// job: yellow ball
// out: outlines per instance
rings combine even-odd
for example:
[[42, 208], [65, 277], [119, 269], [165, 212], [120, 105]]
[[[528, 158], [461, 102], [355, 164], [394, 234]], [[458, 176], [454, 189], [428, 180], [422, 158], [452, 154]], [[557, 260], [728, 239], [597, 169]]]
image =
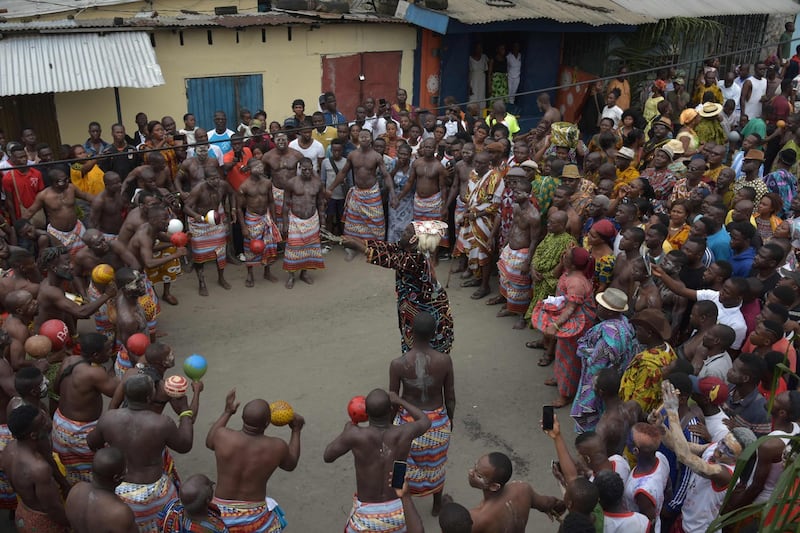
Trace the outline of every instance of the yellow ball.
[[782, 120], [778, 120], [775, 125], [779, 128], [783, 128], [786, 126], [786, 122]]
[[271, 403], [270, 405], [271, 415], [271, 423], [276, 426], [282, 426], [286, 425], [292, 421], [294, 417], [294, 412], [292, 406], [286, 401], [279, 400]]
[[97, 284], [104, 285], [110, 283], [114, 278], [115, 273], [114, 268], [107, 264], [98, 264], [92, 271], [92, 280]]

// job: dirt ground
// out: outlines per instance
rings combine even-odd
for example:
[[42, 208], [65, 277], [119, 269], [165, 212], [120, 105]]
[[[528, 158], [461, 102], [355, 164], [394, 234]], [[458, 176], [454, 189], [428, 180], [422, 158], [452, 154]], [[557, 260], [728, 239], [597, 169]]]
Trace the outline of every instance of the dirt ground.
[[[305, 419], [300, 463], [294, 472], [277, 471], [267, 489], [286, 512], [290, 531], [308, 533], [341, 531], [348, 516], [355, 487], [355, 474], [350, 454], [329, 465], [321, 461], [324, 448], [341, 431], [347, 419], [346, 404], [352, 396], [387, 386], [389, 361], [400, 354], [400, 337], [397, 325], [393, 271], [366, 264], [361, 257], [348, 264], [340, 247], [326, 256], [326, 270], [314, 273], [312, 287], [298, 280], [293, 290], [284, 289], [285, 272], [273, 266], [281, 281], [273, 284], [256, 276], [256, 288], [244, 288], [245, 266], [228, 266], [225, 275], [234, 288], [228, 292], [217, 285], [211, 263], [206, 266], [210, 297], [199, 297], [195, 274], [184, 275], [173, 287], [180, 303], [179, 307], [164, 306], [158, 327], [169, 334], [161, 340], [174, 347], [177, 360], [173, 373], [181, 372], [183, 360], [192, 353], [204, 354], [209, 363], [192, 452], [175, 457], [182, 477], [201, 472], [215, 479], [215, 456], [203, 446], [207, 431], [222, 412], [226, 393], [235, 387], [242, 404], [254, 398], [288, 401]], [[555, 453], [551, 440], [538, 428], [542, 405], [556, 398], [556, 390], [541, 384], [553, 370], [535, 365], [541, 353], [524, 347], [524, 342], [533, 338], [533, 332], [512, 330], [513, 318], [495, 318], [496, 308], [468, 298], [474, 289], [460, 288], [455, 274], [449, 290], [455, 325], [454, 363], [457, 401], [455, 427], [450, 447], [445, 491], [468, 508], [478, 504], [482, 494], [467, 484], [467, 471], [482, 454], [497, 450], [510, 455], [514, 465], [514, 478], [530, 482], [539, 493], [560, 494], [550, 472]], [[536, 511], [531, 511], [527, 532], [556, 531], [558, 526]], [[428, 532], [440, 531], [430, 512], [431, 497], [415, 500]], [[567, 409], [558, 411], [570, 449], [574, 436]], [[290, 429], [270, 427], [267, 434], [289, 439]], [[442, 261], [437, 271], [443, 284], [451, 263]], [[230, 427], [241, 428], [240, 410], [231, 420]]]

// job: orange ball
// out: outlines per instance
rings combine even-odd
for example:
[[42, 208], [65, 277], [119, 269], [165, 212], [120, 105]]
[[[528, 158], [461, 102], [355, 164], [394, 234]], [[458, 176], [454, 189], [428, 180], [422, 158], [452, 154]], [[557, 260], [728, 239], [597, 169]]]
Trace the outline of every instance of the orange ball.
[[775, 125], [779, 128], [783, 128], [786, 126], [786, 122], [782, 120], [778, 120]]
[[354, 396], [349, 402], [347, 408], [348, 415], [349, 415], [353, 424], [357, 424], [361, 422], [365, 422], [369, 419], [366, 410], [366, 400], [365, 396]]
[[286, 401], [279, 400], [271, 403], [270, 405], [271, 417], [271, 423], [276, 426], [283, 426], [289, 424], [294, 418], [294, 412], [292, 406]]
[[126, 345], [129, 351], [133, 354], [137, 356], [142, 356], [145, 352], [150, 343], [148, 336], [142, 333], [135, 333], [128, 338]]
[[263, 253], [265, 249], [265, 245], [264, 241], [259, 239], [254, 240], [250, 241], [250, 250], [252, 253], [257, 255]]
[[33, 335], [26, 340], [24, 344], [24, 349], [27, 354], [34, 358], [42, 358], [47, 356], [51, 353], [52, 347], [52, 342], [46, 335]]
[[189, 239], [187, 233], [180, 231], [179, 232], [173, 233], [170, 237], [170, 241], [173, 246], [178, 247], [185, 247], [188, 243]]
[[114, 280], [115, 270], [110, 265], [106, 264], [98, 264], [92, 271], [92, 280], [97, 284], [104, 285], [109, 283]]

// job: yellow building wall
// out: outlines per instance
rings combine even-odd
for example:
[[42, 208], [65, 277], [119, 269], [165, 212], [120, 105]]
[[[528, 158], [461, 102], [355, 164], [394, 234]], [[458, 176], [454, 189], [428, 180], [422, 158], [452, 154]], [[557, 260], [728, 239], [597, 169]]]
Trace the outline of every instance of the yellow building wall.
[[[316, 110], [316, 102], [321, 91], [322, 69], [321, 55], [345, 55], [370, 51], [403, 51], [399, 84], [411, 92], [413, 80], [413, 62], [416, 45], [416, 29], [402, 24], [328, 24], [312, 30], [310, 26], [292, 27], [292, 41], [288, 40], [288, 27], [266, 27], [266, 42], [262, 42], [261, 26], [240, 30], [238, 44], [235, 30], [212, 28], [213, 45], [208, 45], [206, 29], [183, 30], [184, 45], [180, 46], [179, 32], [163, 31], [156, 33], [156, 55], [166, 82], [163, 86], [147, 89], [120, 88], [122, 118], [129, 132], [135, 130], [134, 115], [143, 110], [151, 121], [167, 115], [173, 116], [182, 128], [181, 116], [187, 111], [185, 80], [190, 78], [247, 74], [262, 74], [265, 110], [269, 120], [281, 121], [291, 115], [291, 101], [299, 97], [306, 101], [308, 111]], [[63, 142], [72, 144], [85, 141], [89, 122], [95, 120], [102, 124], [104, 138], [110, 140], [110, 125], [117, 121], [113, 89], [55, 94], [57, 117]], [[228, 117], [228, 127], [235, 126], [236, 117]], [[212, 124], [197, 124], [210, 129]]]

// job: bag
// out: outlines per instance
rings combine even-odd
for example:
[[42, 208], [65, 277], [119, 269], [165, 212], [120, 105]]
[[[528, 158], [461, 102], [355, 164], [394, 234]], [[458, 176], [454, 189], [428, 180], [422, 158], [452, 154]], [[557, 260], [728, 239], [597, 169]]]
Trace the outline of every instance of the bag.
[[[44, 208], [43, 208], [38, 211], [30, 218], [30, 222], [38, 229], [46, 229], [47, 223], [46, 214]], [[12, 183], [13, 183], [18, 205], [20, 209], [20, 213], [22, 213], [23, 206], [17, 183], [16, 181], [15, 170], [11, 170], [12, 176]]]

